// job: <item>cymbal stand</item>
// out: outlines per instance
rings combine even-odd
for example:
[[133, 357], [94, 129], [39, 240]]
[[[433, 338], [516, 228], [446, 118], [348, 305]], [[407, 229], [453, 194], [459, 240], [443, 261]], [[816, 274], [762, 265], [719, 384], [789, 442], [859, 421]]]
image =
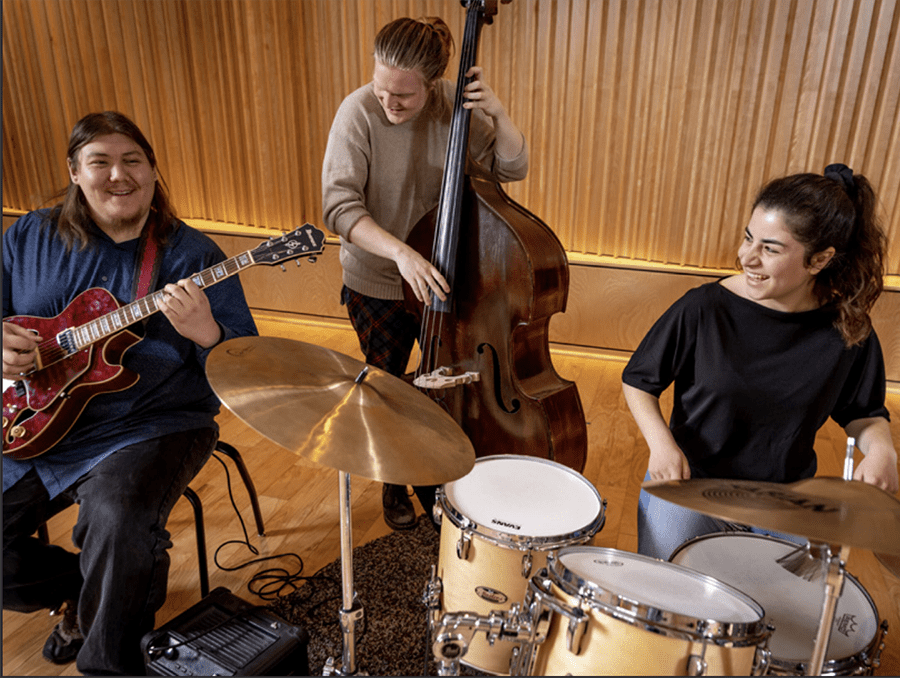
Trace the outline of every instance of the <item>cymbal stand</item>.
[[356, 625], [363, 620], [364, 612], [353, 588], [352, 540], [351, 523], [351, 479], [349, 473], [340, 472], [339, 478], [340, 490], [341, 538], [342, 588], [343, 607], [340, 611], [340, 619], [343, 636], [343, 650], [341, 667], [335, 669], [333, 658], [329, 657], [324, 668], [323, 675], [368, 675], [357, 671], [355, 640], [356, 640]]
[[[823, 549], [823, 553], [827, 553], [824, 596], [822, 613], [810, 663], [810, 675], [821, 675], [826, 652], [832, 629], [837, 604], [842, 591], [845, 575], [844, 565], [849, 555], [850, 547], [842, 544], [839, 554], [832, 556], [829, 548]], [[854, 437], [848, 437], [847, 441], [845, 461], [843, 471], [843, 478], [847, 481], [853, 480], [853, 457], [855, 442]]]
[[825, 592], [821, 617], [809, 669], [809, 675], [821, 675], [826, 652], [831, 634], [837, 603], [841, 594], [845, 577], [844, 565], [851, 549], [845, 545], [842, 546], [838, 555], [830, 556], [827, 566], [827, 572], [825, 578]]
[[[356, 635], [356, 623], [362, 621], [364, 616], [362, 606], [357, 600], [353, 585], [351, 505], [351, 481], [350, 474], [344, 471], [339, 472], [339, 492], [341, 527], [342, 596], [343, 606], [340, 612], [340, 618], [343, 637], [343, 660], [340, 669], [335, 670], [333, 658], [329, 657], [324, 668], [323, 675], [331, 675], [335, 673], [342, 675], [367, 675], [363, 673], [357, 674], [355, 645]], [[356, 385], [361, 384], [369, 373], [369, 367], [365, 366], [354, 380]]]

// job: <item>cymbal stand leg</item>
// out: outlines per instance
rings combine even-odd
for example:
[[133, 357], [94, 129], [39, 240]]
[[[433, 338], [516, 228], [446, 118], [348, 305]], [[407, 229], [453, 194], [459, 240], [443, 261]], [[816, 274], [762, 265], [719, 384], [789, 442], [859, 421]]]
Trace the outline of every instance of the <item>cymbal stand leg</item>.
[[825, 580], [825, 588], [822, 613], [809, 668], [809, 675], [821, 675], [826, 652], [832, 629], [836, 607], [842, 591], [845, 573], [844, 564], [849, 554], [849, 546], [843, 545], [838, 555], [831, 557], [828, 564], [828, 569]]
[[[367, 675], [357, 673], [355, 640], [356, 640], [356, 625], [363, 620], [364, 613], [361, 605], [357, 600], [353, 585], [351, 511], [351, 479], [349, 473], [340, 472], [339, 480], [340, 490], [341, 540], [342, 584], [343, 605], [340, 614], [340, 619], [343, 636], [342, 666], [336, 671], [341, 675]], [[329, 659], [326, 665], [324, 675], [330, 675], [333, 665], [333, 660]]]

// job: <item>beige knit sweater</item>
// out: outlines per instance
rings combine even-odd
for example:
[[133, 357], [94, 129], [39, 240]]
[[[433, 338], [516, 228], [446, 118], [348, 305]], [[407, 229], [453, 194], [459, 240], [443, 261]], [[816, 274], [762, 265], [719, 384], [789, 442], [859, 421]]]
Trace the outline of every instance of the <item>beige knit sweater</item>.
[[[421, 218], [438, 204], [451, 121], [454, 83], [442, 81], [443, 93], [450, 103], [441, 119], [428, 115], [429, 108], [408, 122], [396, 125], [388, 121], [370, 83], [349, 94], [339, 107], [331, 127], [322, 170], [323, 216], [326, 227], [340, 236], [343, 283], [357, 292], [376, 298], [397, 300], [403, 298], [402, 279], [393, 261], [369, 253], [348, 241], [349, 232], [362, 216], [369, 215], [382, 228], [404, 241]], [[505, 160], [494, 154], [494, 131], [490, 119], [477, 108], [471, 118], [469, 141], [470, 157], [490, 171], [499, 182], [520, 181], [527, 175], [528, 153], [526, 144], [516, 158]]]

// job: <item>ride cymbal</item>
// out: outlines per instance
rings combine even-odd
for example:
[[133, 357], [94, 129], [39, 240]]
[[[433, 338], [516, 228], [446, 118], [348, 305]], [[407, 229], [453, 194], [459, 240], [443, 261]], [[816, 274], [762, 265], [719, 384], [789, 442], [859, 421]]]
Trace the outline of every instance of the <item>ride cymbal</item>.
[[887, 492], [865, 482], [832, 477], [815, 477], [788, 484], [722, 479], [699, 479], [643, 482], [643, 489], [660, 498], [687, 508], [722, 519], [805, 537], [813, 542], [847, 545], [900, 556], [900, 500]]
[[453, 418], [421, 391], [389, 373], [327, 348], [303, 342], [275, 337], [241, 337], [224, 342], [210, 352], [205, 366], [210, 385], [229, 410], [268, 439], [310, 461], [354, 475], [397, 485], [438, 485], [463, 477], [474, 467], [475, 455], [471, 442]]

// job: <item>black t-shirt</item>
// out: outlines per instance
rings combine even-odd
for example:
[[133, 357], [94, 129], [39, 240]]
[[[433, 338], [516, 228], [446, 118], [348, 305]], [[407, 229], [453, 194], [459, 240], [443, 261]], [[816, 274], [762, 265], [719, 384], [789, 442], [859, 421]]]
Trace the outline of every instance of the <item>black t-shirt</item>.
[[693, 477], [741, 479], [771, 482], [792, 482], [816, 474], [815, 434], [830, 416], [842, 427], [855, 419], [889, 415], [884, 405], [886, 379], [882, 351], [874, 330], [861, 345], [847, 348], [833, 322], [833, 311], [822, 309], [796, 313], [777, 311], [736, 295], [718, 283], [709, 283], [689, 291], [665, 312], [644, 338], [623, 372], [624, 383], [658, 396], [674, 382], [674, 402], [669, 424], [675, 439], [688, 459]]

